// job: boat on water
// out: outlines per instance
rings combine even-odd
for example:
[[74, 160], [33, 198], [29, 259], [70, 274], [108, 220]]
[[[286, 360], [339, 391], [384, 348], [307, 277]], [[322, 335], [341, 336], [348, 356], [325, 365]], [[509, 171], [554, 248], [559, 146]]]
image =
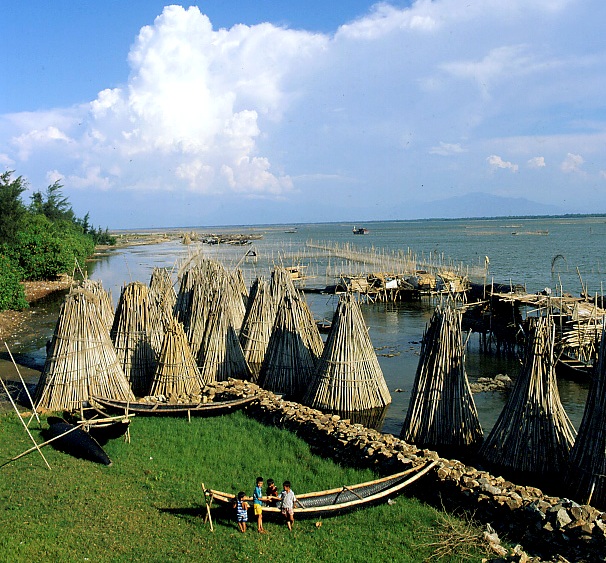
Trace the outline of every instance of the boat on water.
[[354, 226], [353, 229], [353, 234], [360, 235], [364, 235], [369, 233], [369, 230], [366, 228], [362, 227], [358, 227]]
[[92, 401], [100, 406], [109, 410], [134, 413], [142, 415], [175, 416], [187, 415], [210, 416], [222, 414], [241, 408], [255, 400], [256, 396], [252, 395], [235, 399], [206, 402], [180, 403], [132, 401], [127, 401], [95, 396], [91, 397]]
[[[422, 465], [413, 467], [405, 471], [371, 481], [349, 486], [344, 486], [328, 490], [300, 494], [296, 495], [297, 501], [293, 512], [299, 517], [315, 517], [321, 515], [337, 514], [341, 512], [375, 504], [401, 493], [404, 488], [424, 476], [436, 466], [438, 462], [434, 460]], [[212, 500], [225, 507], [230, 507], [234, 504], [235, 495], [211, 489], [209, 491]], [[282, 511], [278, 501], [276, 505], [264, 505], [262, 509], [263, 513], [269, 515], [277, 515]]]

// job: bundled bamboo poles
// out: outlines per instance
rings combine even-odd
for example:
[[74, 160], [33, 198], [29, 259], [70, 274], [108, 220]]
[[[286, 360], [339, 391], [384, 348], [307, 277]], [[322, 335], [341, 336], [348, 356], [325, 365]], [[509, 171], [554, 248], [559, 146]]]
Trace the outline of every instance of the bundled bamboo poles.
[[312, 377], [303, 401], [314, 408], [344, 412], [352, 412], [384, 407], [391, 402], [391, 397], [381, 369], [358, 303], [352, 294], [345, 294], [341, 297], [332, 321], [332, 327], [318, 365], [317, 373]]
[[251, 381], [257, 382], [269, 342], [275, 316], [274, 304], [269, 292], [269, 284], [261, 278], [257, 278], [251, 288], [247, 310], [239, 336], [245, 359], [251, 371]]
[[190, 349], [182, 324], [171, 318], [165, 328], [165, 336], [155, 372], [152, 379], [150, 395], [155, 396], [164, 396], [170, 401], [175, 401], [181, 398], [190, 398], [194, 395], [200, 395], [204, 386], [203, 380]]
[[595, 371], [578, 434], [570, 454], [570, 461], [567, 482], [572, 495], [577, 501], [589, 503], [601, 509], [606, 509], [606, 338], [602, 332], [598, 356], [597, 367]]
[[98, 302], [99, 314], [101, 319], [107, 328], [108, 332], [110, 331], [113, 323], [115, 313], [113, 308], [111, 294], [104, 289], [101, 281], [97, 281], [86, 278], [82, 282], [82, 287], [86, 290], [98, 297], [97, 304]]
[[260, 385], [269, 390], [300, 400], [311, 378], [315, 372], [315, 363], [316, 359], [311, 352], [302, 334], [301, 327], [306, 321], [298, 296], [285, 293], [280, 302], [265, 357], [259, 377]]
[[550, 316], [532, 319], [526, 346], [524, 363], [506, 404], [493, 429], [480, 451], [480, 455], [488, 462], [511, 471], [556, 478], [566, 469], [570, 450], [574, 440], [575, 431], [560, 401], [554, 367], [553, 345], [554, 341], [554, 326]]
[[473, 447], [479, 445], [483, 436], [476, 408], [470, 389], [464, 365], [464, 347], [462, 336], [460, 313], [449, 305], [437, 307], [424, 334], [420, 356], [409, 406], [401, 433], [401, 439], [425, 447]]
[[224, 290], [219, 292], [217, 296], [213, 301], [209, 310], [204, 336], [197, 359], [204, 382], [224, 381], [230, 378], [245, 379], [251, 379], [250, 370], [244, 356], [233, 322], [233, 310], [230, 306], [230, 289], [226, 286]]
[[149, 313], [149, 337], [151, 345], [157, 357], [160, 353], [163, 341], [165, 328], [172, 318], [176, 302], [176, 295], [172, 283], [170, 272], [165, 268], [154, 268], [151, 276], [148, 295]]
[[301, 309], [301, 314], [297, 315], [298, 323], [298, 329], [305, 344], [313, 355], [315, 362], [321, 355], [324, 347], [324, 343], [305, 299], [304, 295], [295, 288], [293, 281], [288, 271], [283, 266], [276, 266], [272, 272], [270, 284], [270, 293], [274, 300], [274, 304], [276, 311], [285, 295], [288, 295], [291, 299], [291, 303]]
[[35, 400], [37, 407], [53, 410], [77, 409], [93, 395], [123, 400], [134, 400], [134, 397], [117, 357], [106, 327], [99, 314], [100, 305], [98, 296], [82, 288], [75, 288], [67, 295], [61, 308], [45, 364], [38, 383]]
[[149, 289], [146, 285], [140, 282], [132, 282], [123, 287], [110, 335], [123, 370], [136, 396], [142, 396], [148, 393], [155, 368], [157, 356], [152, 345], [150, 335], [150, 316]]

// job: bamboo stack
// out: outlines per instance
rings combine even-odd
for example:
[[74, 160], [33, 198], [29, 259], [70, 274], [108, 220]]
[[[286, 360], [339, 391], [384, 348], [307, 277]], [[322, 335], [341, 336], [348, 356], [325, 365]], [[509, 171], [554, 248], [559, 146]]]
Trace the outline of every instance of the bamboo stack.
[[570, 460], [567, 478], [567, 483], [573, 497], [580, 502], [589, 504], [606, 511], [606, 339], [603, 332], [599, 346], [597, 366], [587, 399], [583, 416], [576, 440], [570, 454]]
[[274, 301], [274, 305], [276, 312], [285, 295], [288, 295], [294, 305], [301, 309], [301, 314], [296, 316], [299, 324], [298, 328], [305, 344], [309, 349], [313, 356], [316, 362], [321, 355], [324, 347], [324, 343], [314, 319], [303, 294], [297, 290], [289, 273], [283, 266], [276, 266], [272, 272], [270, 283], [270, 293], [273, 297]]
[[303, 401], [310, 406], [316, 409], [343, 412], [354, 412], [384, 407], [391, 402], [391, 397], [380, 366], [358, 303], [352, 294], [346, 294], [341, 297], [332, 321], [332, 327], [318, 365], [317, 372], [311, 380]]
[[156, 367], [157, 355], [152, 345], [150, 334], [150, 316], [149, 288], [141, 282], [132, 282], [123, 287], [110, 334], [119, 361], [135, 395], [143, 396], [148, 393], [151, 383], [151, 379]]
[[112, 301], [111, 294], [104, 289], [101, 281], [97, 281], [86, 278], [82, 283], [82, 287], [98, 297], [99, 314], [103, 323], [107, 326], [108, 334], [111, 329], [115, 313], [114, 312]]
[[164, 268], [154, 268], [152, 274], [149, 287], [148, 300], [150, 313], [149, 332], [150, 343], [157, 357], [160, 354], [164, 338], [165, 328], [173, 317], [176, 301], [176, 295], [172, 283], [170, 272]]
[[464, 447], [474, 447], [481, 443], [483, 436], [476, 407], [471, 393], [464, 365], [464, 346], [462, 338], [461, 315], [449, 305], [437, 307], [424, 334], [420, 356], [408, 410], [400, 436], [404, 440], [422, 447], [441, 448]]
[[535, 319], [530, 327], [525, 353], [524, 363], [506, 404], [493, 429], [481, 449], [480, 454], [487, 462], [512, 471], [539, 476], [556, 478], [567, 469], [569, 453], [574, 440], [575, 431], [560, 401], [555, 373], [553, 348], [554, 342], [554, 324], [548, 316]]
[[35, 402], [38, 407], [56, 411], [64, 409], [71, 410], [78, 409], [94, 395], [121, 400], [135, 400], [134, 396], [117, 357], [106, 327], [100, 316], [99, 296], [82, 288], [75, 288], [70, 291], [61, 307], [45, 364], [40, 377], [36, 391]]
[[285, 293], [278, 308], [272, 332], [259, 377], [261, 386], [276, 393], [280, 393], [297, 400], [301, 399], [315, 371], [315, 358], [309, 349], [300, 328], [305, 322], [304, 313], [298, 303], [296, 296]]
[[269, 293], [269, 284], [261, 278], [257, 278], [251, 288], [248, 307], [239, 336], [245, 359], [251, 371], [251, 380], [254, 382], [258, 381], [259, 374], [263, 363], [271, 335], [275, 314], [272, 298]]
[[231, 307], [230, 290], [226, 284], [224, 290], [219, 292], [210, 307], [203, 340], [197, 359], [203, 380], [207, 383], [215, 381], [225, 381], [230, 378], [245, 379], [251, 379], [251, 373], [247, 363], [233, 323], [233, 311]]
[[166, 326], [164, 340], [152, 381], [150, 395], [155, 396], [165, 396], [171, 403], [181, 398], [186, 400], [195, 395], [200, 395], [204, 387], [204, 382], [197, 366], [196, 361], [190, 349], [182, 324], [172, 318]]

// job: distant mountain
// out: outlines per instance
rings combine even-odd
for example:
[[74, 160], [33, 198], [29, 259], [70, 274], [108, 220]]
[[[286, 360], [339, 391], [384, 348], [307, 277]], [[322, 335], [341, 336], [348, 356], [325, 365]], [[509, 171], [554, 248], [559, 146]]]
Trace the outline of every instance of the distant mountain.
[[510, 216], [555, 215], [571, 212], [570, 210], [553, 204], [536, 202], [523, 198], [514, 198], [497, 196], [481, 192], [476, 192], [461, 196], [448, 198], [431, 202], [417, 202], [406, 206], [406, 218], [454, 218], [477, 217]]

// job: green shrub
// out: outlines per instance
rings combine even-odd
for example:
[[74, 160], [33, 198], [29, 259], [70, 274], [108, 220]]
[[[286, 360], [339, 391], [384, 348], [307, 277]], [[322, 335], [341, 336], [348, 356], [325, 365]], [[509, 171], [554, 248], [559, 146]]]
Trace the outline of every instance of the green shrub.
[[12, 249], [14, 258], [18, 260], [24, 274], [24, 279], [35, 280], [52, 279], [64, 273], [72, 273], [76, 258], [82, 265], [86, 257], [94, 252], [94, 244], [91, 236], [84, 235], [79, 227], [66, 221], [53, 222], [41, 214], [29, 215], [25, 220], [23, 229], [18, 233], [16, 242]]
[[0, 310], [5, 310], [9, 309], [16, 310], [21, 310], [28, 307], [23, 287], [20, 281], [22, 273], [6, 256], [0, 254]]

